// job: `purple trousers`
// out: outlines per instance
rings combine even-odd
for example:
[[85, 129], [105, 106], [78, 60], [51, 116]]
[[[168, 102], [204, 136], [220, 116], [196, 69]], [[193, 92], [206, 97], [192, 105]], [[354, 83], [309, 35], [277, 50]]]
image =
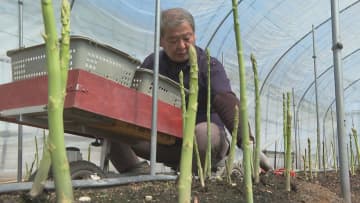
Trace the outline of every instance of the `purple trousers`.
[[[138, 157], [150, 160], [150, 141], [138, 141], [131, 143], [115, 141], [111, 141], [110, 159], [115, 168], [121, 173], [130, 170], [134, 167], [139, 163]], [[211, 153], [212, 161], [212, 167], [216, 167], [217, 164], [226, 156], [229, 149], [229, 143], [226, 137], [225, 128], [220, 128], [217, 124], [211, 123], [211, 135], [212, 155]], [[165, 145], [157, 144], [157, 153], [156, 161], [170, 167], [174, 169], [178, 169], [180, 163], [181, 151], [182, 144], [181, 140], [177, 140], [175, 144], [171, 145]], [[197, 123], [195, 130], [195, 134], [198, 145], [199, 152], [202, 163], [203, 166], [207, 147], [207, 122]], [[196, 163], [193, 155], [193, 163]], [[193, 164], [193, 170], [196, 166], [196, 164]]]

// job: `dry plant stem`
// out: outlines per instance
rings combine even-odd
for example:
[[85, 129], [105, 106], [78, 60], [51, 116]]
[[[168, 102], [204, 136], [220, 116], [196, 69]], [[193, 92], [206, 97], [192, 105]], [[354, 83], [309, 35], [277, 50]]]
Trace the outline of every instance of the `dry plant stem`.
[[210, 177], [211, 177], [211, 165], [212, 167], [211, 158], [211, 150], [212, 152], [211, 145], [211, 120], [210, 116], [211, 102], [211, 73], [210, 71], [211, 65], [209, 49], [206, 49], [207, 61], [208, 69], [208, 74], [207, 85], [208, 83], [207, 90], [208, 94], [207, 95], [207, 114], [206, 112], [207, 118], [207, 146], [205, 162], [204, 171], [205, 176]]
[[181, 153], [180, 168], [180, 175], [178, 185], [178, 190], [179, 196], [178, 203], [190, 203], [191, 197], [192, 170], [193, 141], [194, 140], [195, 126], [197, 109], [198, 87], [198, 71], [197, 56], [195, 48], [191, 45], [189, 49], [190, 73], [189, 98], [188, 106], [186, 112], [185, 121], [185, 132], [183, 136], [183, 140]]
[[288, 91], [287, 96], [287, 121], [286, 138], [287, 142], [286, 149], [286, 187], [286, 191], [290, 192], [291, 190], [290, 183], [291, 175], [290, 177], [291, 163], [291, 124], [292, 116], [290, 112], [290, 94]]
[[31, 173], [27, 163], [25, 163], [25, 179], [29, 179], [27, 178], [30, 177]]
[[333, 159], [333, 166], [337, 174], [337, 169], [336, 156], [335, 147], [333, 142], [331, 142], [331, 146]]
[[39, 166], [39, 152], [38, 149], [39, 151], [38, 146], [37, 138], [35, 135], [35, 153], [36, 167], [37, 169]]
[[331, 113], [332, 133], [333, 146], [332, 150], [333, 148], [334, 165], [336, 173], [338, 172], [338, 164], [336, 154], [336, 150], [335, 146], [336, 142], [335, 135], [334, 118], [332, 109], [331, 108]]
[[[184, 72], [180, 71], [179, 76], [180, 87], [181, 99], [181, 105], [183, 121], [183, 132], [185, 132], [185, 121], [186, 109], [185, 90], [183, 79], [183, 73]], [[194, 136], [194, 142], [195, 156], [198, 169], [198, 174], [200, 181], [202, 187], [205, 187], [205, 183], [204, 179], [203, 170], [201, 164], [200, 156], [199, 154], [198, 147], [196, 139], [196, 136]]]
[[[42, 0], [42, 10], [45, 29], [45, 36], [44, 38], [46, 46], [46, 50], [48, 73], [48, 124], [50, 133], [48, 145], [51, 157], [51, 163], [54, 177], [57, 202], [74, 202], [72, 185], [68, 161], [66, 155], [64, 139], [63, 112], [64, 102], [65, 97], [64, 90], [67, 81], [63, 81], [64, 77], [61, 76], [61, 67], [64, 67], [68, 65], [68, 57], [69, 52], [65, 50], [61, 51], [62, 54], [60, 59], [60, 54], [54, 14], [51, 0]], [[62, 37], [66, 38], [70, 31], [69, 28], [69, 22], [70, 6], [67, 0], [63, 0], [62, 3], [62, 16], [61, 16], [63, 27], [66, 31]], [[61, 45], [62, 48], [68, 45]], [[60, 61], [64, 64], [61, 65]]]
[[88, 147], [88, 153], [87, 160], [90, 161], [91, 157], [91, 144], [89, 144]]
[[231, 143], [230, 150], [227, 162], [226, 161], [226, 166], [228, 178], [229, 184], [231, 184], [231, 171], [232, 173], [234, 159], [236, 146], [237, 142], [238, 129], [239, 115], [239, 110], [238, 106], [235, 106], [234, 124], [234, 125], [232, 133], [232, 138]]
[[30, 175], [31, 176], [36, 160], [36, 156], [33, 161], [32, 161], [29, 169], [28, 163], [25, 163], [25, 177], [23, 178], [28, 179], [29, 179]]
[[255, 159], [254, 168], [254, 173], [255, 183], [259, 183], [260, 180], [258, 170], [259, 172], [260, 164], [260, 148], [261, 138], [260, 134], [261, 130], [261, 114], [260, 110], [261, 110], [260, 104], [259, 81], [258, 75], [257, 64], [255, 56], [252, 53], [250, 57], [252, 64], [252, 66], [254, 74], [255, 97], [255, 150], [254, 161]]
[[48, 177], [48, 174], [50, 169], [51, 163], [51, 159], [48, 144], [47, 140], [45, 136], [45, 131], [44, 133], [44, 137], [43, 144], [44, 142], [42, 158], [40, 162], [40, 164], [34, 179], [32, 187], [29, 193], [30, 196], [34, 198], [35, 197], [39, 195], [43, 190], [45, 182]]
[[311, 152], [311, 142], [309, 138], [308, 139], [308, 163], [310, 164], [308, 164], [310, 176], [310, 180], [312, 180], [313, 176], [312, 171], [312, 167]]
[[241, 128], [242, 142], [243, 157], [244, 173], [244, 177], [245, 187], [246, 195], [245, 193], [247, 203], [252, 203], [253, 201], [252, 179], [251, 164], [250, 159], [251, 154], [249, 134], [248, 120], [247, 109], [246, 86], [246, 79], [245, 66], [243, 56], [243, 51], [242, 47], [240, 30], [240, 26], [238, 18], [238, 7], [237, 0], [232, 0], [232, 10], [233, 14], [235, 35], [237, 52], [238, 62], [239, 67], [240, 95], [240, 113], [241, 117], [240, 117], [242, 129]]

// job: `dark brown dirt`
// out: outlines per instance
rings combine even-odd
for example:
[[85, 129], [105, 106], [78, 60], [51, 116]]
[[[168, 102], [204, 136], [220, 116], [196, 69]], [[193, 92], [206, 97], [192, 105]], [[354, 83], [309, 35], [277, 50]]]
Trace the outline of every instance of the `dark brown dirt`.
[[[270, 202], [283, 203], [294, 202], [305, 203], [314, 202], [327, 203], [332, 202], [337, 203], [343, 200], [339, 197], [341, 189], [339, 174], [334, 172], [329, 172], [325, 175], [321, 173], [312, 180], [306, 180], [304, 176], [298, 173], [296, 178], [292, 178], [291, 192], [285, 192], [285, 177], [271, 174], [262, 175], [260, 183], [253, 185], [253, 194], [254, 202]], [[74, 195], [77, 202], [81, 196], [87, 196], [91, 198], [91, 202], [136, 202], [146, 202], [144, 197], [148, 195], [152, 196], [152, 200], [147, 202], [164, 202], [168, 203], [177, 201], [177, 192], [176, 181], [156, 181], [148, 182], [136, 183], [107, 188], [85, 189], [74, 189]], [[194, 180], [192, 186], [192, 194], [193, 202], [203, 203], [208, 202], [222, 202], [226, 203], [239, 202], [246, 202], [242, 180], [238, 177], [233, 180], [236, 185], [230, 185], [224, 180], [207, 180], [205, 189], [201, 187], [198, 180]], [[40, 197], [35, 200], [31, 201], [26, 197], [26, 192], [16, 192], [18, 193], [4, 194], [0, 194], [0, 203], [25, 202], [55, 202], [55, 196], [53, 192], [44, 192]], [[352, 199], [353, 203], [360, 203], [360, 175], [350, 176], [351, 181]]]

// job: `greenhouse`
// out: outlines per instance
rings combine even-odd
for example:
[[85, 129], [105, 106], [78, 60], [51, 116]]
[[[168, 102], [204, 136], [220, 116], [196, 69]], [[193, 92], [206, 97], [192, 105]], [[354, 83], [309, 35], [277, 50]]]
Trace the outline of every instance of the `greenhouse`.
[[[237, 5], [245, 69], [248, 120], [251, 131], [255, 134], [255, 94], [254, 75], [250, 55], [254, 55], [257, 61], [261, 114], [261, 149], [268, 157], [274, 169], [284, 167], [285, 142], [284, 137], [284, 95], [290, 92], [291, 135], [292, 168], [296, 171], [304, 170], [305, 157], [310, 144], [314, 170], [334, 170], [334, 165], [349, 164], [346, 168], [351, 168], [351, 159], [358, 161], [357, 144], [354, 139], [354, 130], [360, 129], [360, 94], [360, 70], [357, 74], [360, 57], [359, 47], [360, 25], [360, 0], [335, 0], [336, 10], [331, 5], [332, 1], [318, 0], [238, 0]], [[71, 0], [70, 35], [84, 38], [126, 54], [138, 66], [150, 53], [154, 52], [156, 21], [156, 1], [144, 0], [110, 0], [106, 1], [90, 0]], [[218, 59], [224, 67], [234, 93], [240, 98], [239, 71], [237, 44], [234, 32], [233, 6], [231, 0], [161, 0], [159, 6], [161, 10], [177, 7], [185, 8], [193, 15], [195, 22], [196, 45], [204, 49], [208, 48], [210, 55]], [[43, 43], [44, 26], [41, 5], [41, 1], [14, 0], [4, 0], [0, 7], [1, 26], [0, 33], [0, 85], [9, 84], [15, 81], [24, 80], [43, 75], [33, 75], [18, 79], [12, 52], [17, 49], [32, 47]], [[18, 181], [26, 176], [36, 157], [42, 150], [43, 128], [31, 127], [37, 125], [23, 125], [4, 119], [0, 119], [0, 144], [1, 148], [0, 181], [5, 182]], [[98, 137], [73, 135], [68, 132], [65, 137], [66, 145], [78, 148], [85, 157], [90, 149], [92, 154], [90, 160], [97, 164], [101, 158], [101, 149], [90, 144], [98, 141]], [[56, 25], [59, 33], [61, 28], [61, 1], [53, 1]], [[20, 92], [14, 92], [6, 96], [17, 98]], [[0, 118], [9, 112], [2, 110], [0, 101]], [[241, 159], [242, 153], [238, 150], [237, 159]], [[159, 170], [169, 170], [159, 164]], [[353, 157], [349, 156], [351, 150], [355, 152]], [[334, 11], [338, 17], [334, 23]], [[339, 145], [344, 156], [342, 158]], [[5, 95], [0, 95], [1, 101]]]

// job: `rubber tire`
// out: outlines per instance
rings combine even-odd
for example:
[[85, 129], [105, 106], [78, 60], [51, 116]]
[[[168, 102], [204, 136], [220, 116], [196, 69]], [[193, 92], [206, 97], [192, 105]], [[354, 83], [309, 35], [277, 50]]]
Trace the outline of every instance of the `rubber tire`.
[[[90, 175], [94, 175], [95, 174], [101, 178], [106, 178], [106, 175], [102, 169], [93, 163], [88, 161], [83, 160], [79, 160], [79, 161], [70, 162], [69, 166], [70, 168], [71, 179], [73, 180], [90, 179], [91, 179]], [[51, 168], [50, 168], [48, 176], [48, 180], [53, 180], [53, 176], [52, 173]], [[33, 181], [36, 175], [37, 171], [36, 171], [29, 177], [29, 181]]]
[[95, 174], [101, 178], [101, 179], [106, 177], [106, 175], [100, 167], [91, 162], [83, 160], [79, 160], [81, 161], [75, 161], [70, 163], [70, 172], [72, 180], [88, 179], [92, 179], [91, 178], [90, 176]]

